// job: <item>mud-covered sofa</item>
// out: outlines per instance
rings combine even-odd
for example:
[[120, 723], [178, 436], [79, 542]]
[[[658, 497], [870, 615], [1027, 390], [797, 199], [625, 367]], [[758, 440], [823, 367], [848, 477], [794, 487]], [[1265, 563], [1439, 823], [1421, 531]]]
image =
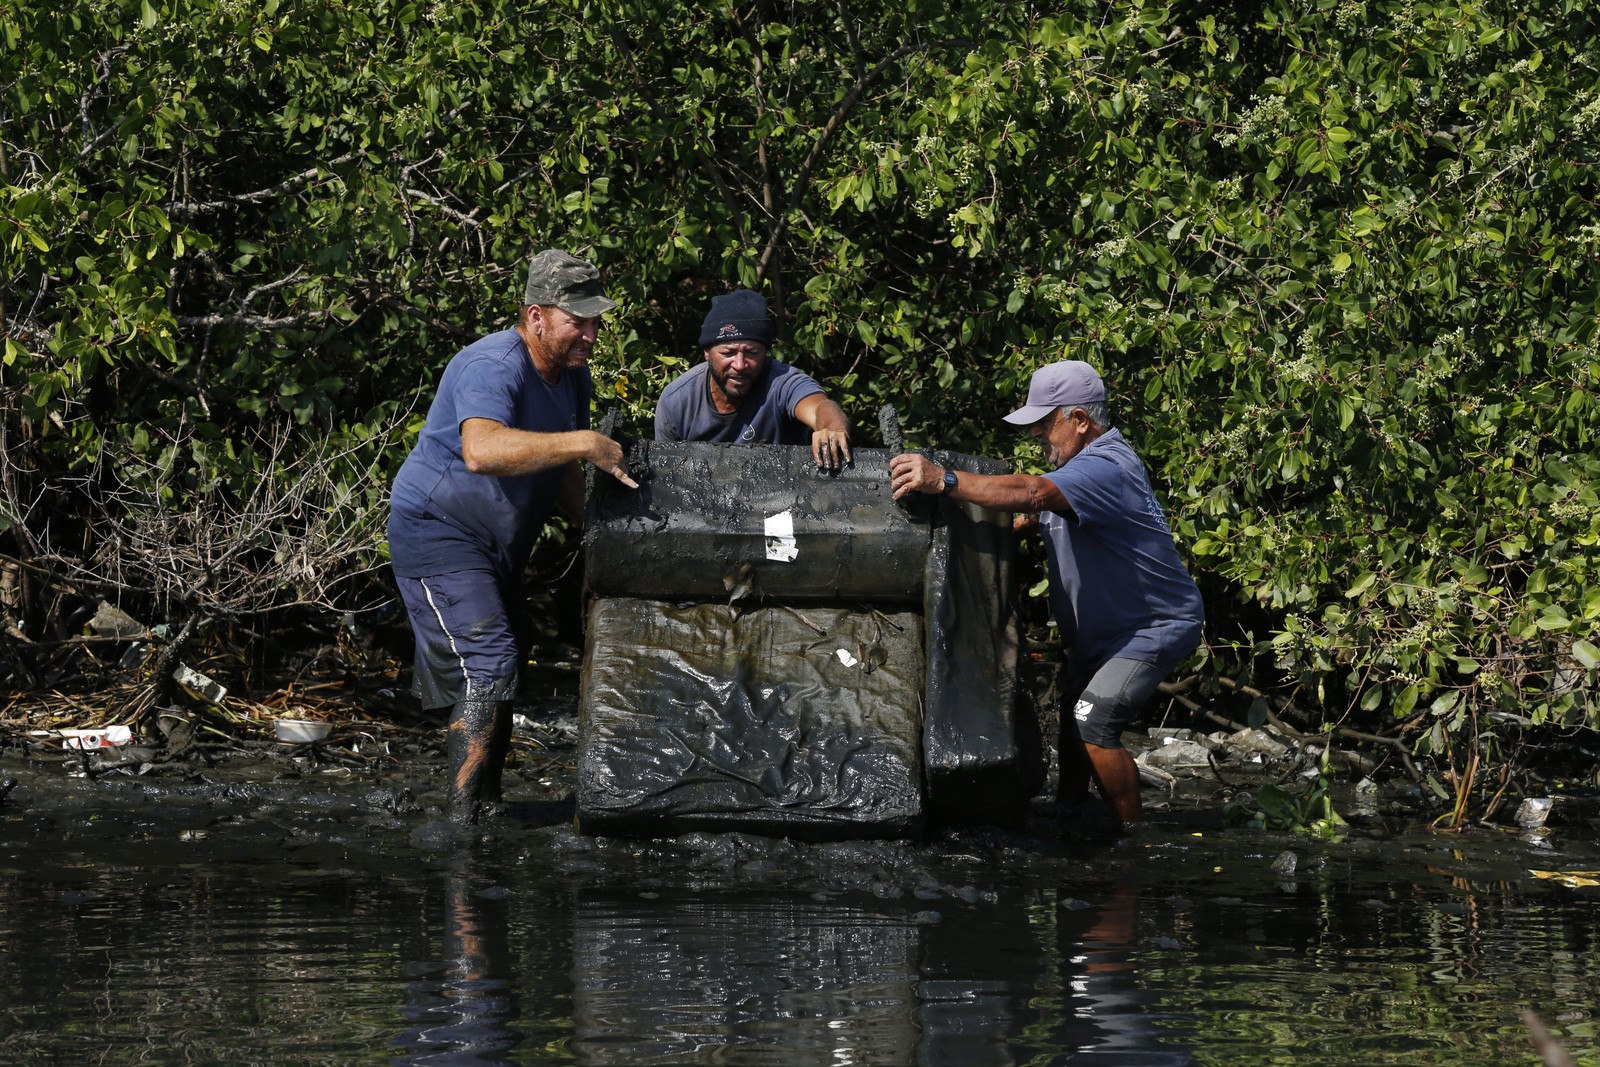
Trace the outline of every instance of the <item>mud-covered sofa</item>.
[[[1044, 780], [1037, 720], [1020, 691], [1015, 549], [1008, 515], [932, 496], [897, 505], [889, 490], [887, 449], [857, 449], [852, 466], [834, 475], [817, 471], [808, 448], [641, 441], [629, 442], [629, 467], [642, 484], [636, 492], [607, 477], [591, 479], [584, 542], [588, 602], [580, 700], [575, 825], [590, 834], [667, 836], [695, 830], [741, 831], [809, 839], [922, 835], [934, 822], [1013, 821]], [[940, 452], [935, 459], [957, 470], [1004, 473], [995, 461]]]

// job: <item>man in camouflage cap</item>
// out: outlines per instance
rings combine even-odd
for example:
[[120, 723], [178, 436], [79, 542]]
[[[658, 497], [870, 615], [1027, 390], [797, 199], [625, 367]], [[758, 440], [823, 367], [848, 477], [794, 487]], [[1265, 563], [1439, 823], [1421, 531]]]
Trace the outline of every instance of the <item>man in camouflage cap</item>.
[[465, 826], [500, 800], [501, 771], [511, 741], [511, 704], [527, 647], [521, 617], [521, 576], [536, 538], [554, 509], [580, 518], [583, 498], [582, 461], [634, 488], [619, 443], [589, 429], [592, 386], [588, 365], [603, 314], [618, 305], [603, 294], [597, 268], [560, 250], [544, 250], [530, 260], [522, 310], [515, 325], [487, 336], [458, 352], [447, 365], [421, 434], [393, 483], [388, 534], [392, 565], [417, 643], [413, 689], [427, 709], [450, 707], [447, 745], [450, 767], [447, 795], [450, 820]]
[[594, 318], [617, 307], [617, 303], [604, 295], [598, 270], [586, 261], [559, 250], [545, 250], [534, 256], [530, 263], [524, 298], [524, 307], [557, 307], [580, 319]]

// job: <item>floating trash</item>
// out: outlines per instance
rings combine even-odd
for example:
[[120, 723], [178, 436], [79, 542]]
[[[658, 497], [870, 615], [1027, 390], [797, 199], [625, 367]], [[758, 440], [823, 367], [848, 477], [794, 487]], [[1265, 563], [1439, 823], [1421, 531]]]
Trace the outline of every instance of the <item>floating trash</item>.
[[1544, 825], [1553, 806], [1553, 798], [1535, 798], [1529, 797], [1522, 801], [1515, 816], [1517, 825], [1526, 829], [1535, 829]]

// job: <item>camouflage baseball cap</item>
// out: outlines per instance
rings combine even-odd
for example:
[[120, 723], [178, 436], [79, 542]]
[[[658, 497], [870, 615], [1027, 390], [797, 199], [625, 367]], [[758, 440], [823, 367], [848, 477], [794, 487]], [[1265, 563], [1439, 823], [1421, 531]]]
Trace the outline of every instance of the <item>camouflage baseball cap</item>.
[[585, 261], [559, 250], [547, 249], [534, 254], [530, 263], [523, 305], [556, 306], [579, 318], [593, 317], [616, 308], [618, 304], [602, 293], [599, 270]]

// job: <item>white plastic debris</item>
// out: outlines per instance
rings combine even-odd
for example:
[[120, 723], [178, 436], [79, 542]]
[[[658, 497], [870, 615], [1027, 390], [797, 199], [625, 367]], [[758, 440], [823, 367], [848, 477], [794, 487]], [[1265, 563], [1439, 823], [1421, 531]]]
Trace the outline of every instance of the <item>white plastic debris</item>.
[[1530, 797], [1523, 799], [1516, 814], [1516, 821], [1519, 826], [1526, 829], [1535, 829], [1543, 826], [1553, 805], [1553, 798], [1537, 798]]
[[1194, 741], [1183, 741], [1179, 740], [1149, 750], [1141, 754], [1146, 765], [1160, 769], [1170, 771], [1193, 767], [1207, 767], [1210, 762], [1210, 752], [1206, 747]]
[[788, 511], [766, 517], [765, 523], [766, 555], [769, 560], [791, 562], [799, 555], [794, 533], [792, 513]]
[[125, 725], [86, 729], [64, 729], [59, 731], [66, 749], [93, 750], [108, 747], [117, 747], [129, 745], [132, 740], [131, 728]]

